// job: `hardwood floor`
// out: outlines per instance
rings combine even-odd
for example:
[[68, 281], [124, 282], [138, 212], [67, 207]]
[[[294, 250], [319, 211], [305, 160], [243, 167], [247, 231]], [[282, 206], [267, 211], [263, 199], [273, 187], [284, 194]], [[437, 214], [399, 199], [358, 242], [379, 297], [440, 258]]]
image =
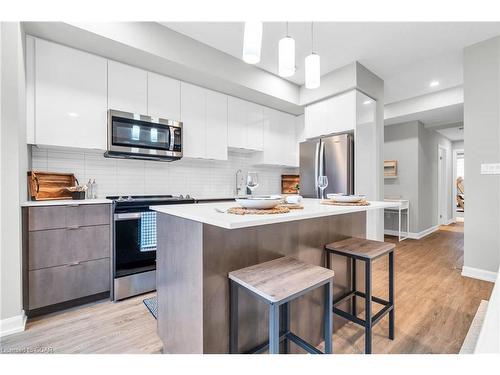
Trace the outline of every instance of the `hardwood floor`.
[[[463, 259], [463, 223], [457, 223], [443, 228], [419, 241], [409, 239], [399, 243], [390, 236], [386, 240], [396, 243], [395, 269], [396, 273], [395, 286], [396, 326], [394, 342], [387, 338], [387, 316], [373, 328], [373, 353], [458, 353], [481, 300], [489, 298], [493, 284], [460, 276]], [[11, 352], [27, 350], [61, 353], [161, 353], [162, 344], [156, 333], [156, 321], [141, 301], [150, 294], [115, 303], [104, 301], [29, 320], [26, 331], [0, 339], [2, 352]], [[333, 345], [335, 353], [362, 353], [364, 349], [364, 332], [361, 327], [348, 323], [334, 334]], [[384, 257], [374, 262], [374, 295], [387, 299], [387, 259]]]
[[162, 345], [161, 341], [156, 333], [156, 321], [142, 302], [146, 298], [151, 297], [155, 293], [150, 293], [115, 303], [106, 300], [44, 316], [30, 319], [24, 332], [1, 338], [1, 352], [6, 353], [23, 351], [47, 353], [94, 353], [98, 354], [133, 353], [141, 354], [152, 353], [161, 353]]
[[[387, 237], [386, 241], [397, 242], [395, 264], [395, 341], [388, 340], [388, 317], [383, 318], [373, 329], [373, 353], [458, 353], [482, 299], [488, 300], [494, 284], [487, 282], [460, 276], [463, 263], [463, 222], [443, 227], [438, 231], [420, 240], [406, 240], [399, 243], [394, 237]], [[333, 335], [334, 353], [364, 353], [364, 329], [352, 323], [348, 323]], [[387, 298], [387, 258], [380, 258], [374, 264], [373, 287], [373, 295]], [[381, 308], [374, 303], [375, 313]], [[358, 303], [365, 303], [361, 298]]]

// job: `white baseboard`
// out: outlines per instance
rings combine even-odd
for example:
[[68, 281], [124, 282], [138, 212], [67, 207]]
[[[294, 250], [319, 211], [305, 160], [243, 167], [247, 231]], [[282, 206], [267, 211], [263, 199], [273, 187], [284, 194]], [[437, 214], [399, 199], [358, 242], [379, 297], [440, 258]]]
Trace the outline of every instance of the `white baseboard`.
[[10, 318], [4, 319], [0, 321], [0, 337], [3, 337], [12, 334], [24, 331], [27, 318], [23, 311], [22, 315], [15, 316]]
[[495, 272], [485, 270], [466, 266], [463, 266], [462, 271], [462, 276], [473, 278], [485, 281], [494, 282], [496, 281], [497, 277], [497, 273]]
[[448, 220], [448, 222], [444, 225], [450, 225], [457, 222], [456, 218], [452, 218]]
[[[440, 226], [435, 226], [427, 229], [423, 231], [416, 233], [418, 232], [409, 232], [408, 234], [408, 238], [418, 240], [438, 230]], [[398, 231], [390, 230], [385, 230], [384, 233], [387, 235], [394, 236], [398, 237], [399, 233]], [[407, 233], [403, 232], [402, 232], [403, 237]]]

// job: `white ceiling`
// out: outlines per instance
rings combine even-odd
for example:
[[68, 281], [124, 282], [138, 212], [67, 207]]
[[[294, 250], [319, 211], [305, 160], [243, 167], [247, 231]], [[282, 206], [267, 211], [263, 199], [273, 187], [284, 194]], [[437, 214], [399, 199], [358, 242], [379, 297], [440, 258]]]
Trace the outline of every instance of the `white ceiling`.
[[462, 126], [443, 129], [435, 130], [452, 141], [455, 141], [464, 140], [464, 136], [463, 125]]
[[385, 126], [399, 124], [411, 121], [420, 121], [425, 125], [429, 127], [437, 127], [443, 125], [454, 123], [463, 122], [463, 113], [464, 115], [463, 103], [435, 108], [429, 110], [412, 113], [405, 115], [384, 120]]
[[[386, 85], [384, 102], [388, 103], [462, 84], [462, 51], [464, 47], [500, 34], [500, 23], [472, 22], [420, 22], [394, 22], [363, 23], [355, 22], [321, 22], [314, 24], [314, 50], [321, 55], [321, 70], [323, 75], [356, 60], [384, 79]], [[241, 58], [243, 34], [243, 22], [163, 22], [162, 25], [181, 33], [235, 57]], [[261, 62], [256, 66], [277, 75], [278, 55], [278, 42], [285, 34], [286, 22], [265, 22], [264, 26]], [[289, 23], [289, 34], [296, 39], [296, 59], [297, 73], [288, 80], [300, 85], [304, 84], [304, 59], [311, 51], [311, 24], [303, 22]], [[428, 88], [431, 80], [441, 81], [437, 88]]]

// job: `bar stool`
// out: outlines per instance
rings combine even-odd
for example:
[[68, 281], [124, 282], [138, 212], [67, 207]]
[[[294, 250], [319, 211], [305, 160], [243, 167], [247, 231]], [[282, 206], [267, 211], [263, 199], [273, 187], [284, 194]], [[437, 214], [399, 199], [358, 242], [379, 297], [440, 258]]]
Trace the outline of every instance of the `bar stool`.
[[[365, 353], [370, 354], [372, 351], [372, 327], [376, 324], [388, 313], [389, 315], [389, 339], [394, 340], [394, 253], [395, 245], [391, 243], [355, 238], [349, 238], [325, 245], [326, 257], [326, 264], [327, 268], [331, 269], [331, 255], [336, 254], [350, 258], [352, 270], [351, 274], [352, 290], [350, 291], [333, 302], [333, 313], [364, 327], [365, 327]], [[372, 261], [386, 254], [389, 256], [389, 301], [373, 296], [372, 295]], [[361, 260], [365, 262], [365, 294], [356, 289], [356, 260]], [[363, 320], [357, 317], [356, 300], [356, 296], [365, 298], [365, 319]], [[352, 298], [351, 313], [346, 312], [336, 307], [340, 303]], [[372, 317], [372, 313], [371, 302], [373, 301], [384, 306], [381, 310]]]
[[[269, 309], [269, 341], [256, 347], [247, 353], [260, 353], [269, 348], [269, 354], [279, 354], [280, 341], [285, 343], [285, 352], [289, 351], [289, 343], [293, 342], [311, 354], [332, 354], [332, 340], [333, 322], [332, 317], [333, 271], [325, 268], [308, 264], [289, 257], [283, 257], [277, 259], [238, 270], [229, 273], [230, 287], [230, 353], [238, 353], [238, 289], [243, 288], [268, 305]], [[290, 302], [295, 299], [324, 285], [324, 325], [325, 353], [315, 347], [290, 331]], [[280, 334], [280, 306], [284, 322], [285, 331]]]

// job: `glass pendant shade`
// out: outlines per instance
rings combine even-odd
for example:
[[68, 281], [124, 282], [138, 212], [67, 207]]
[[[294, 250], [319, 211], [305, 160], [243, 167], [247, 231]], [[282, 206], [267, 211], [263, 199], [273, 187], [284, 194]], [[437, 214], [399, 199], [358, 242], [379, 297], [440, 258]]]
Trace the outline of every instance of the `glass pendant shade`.
[[312, 53], [305, 58], [305, 84], [306, 88], [311, 89], [318, 88], [320, 85], [320, 56], [314, 53]]
[[294, 75], [295, 71], [295, 40], [288, 36], [283, 38], [279, 42], [279, 65], [278, 74], [282, 77], [289, 77]]
[[261, 56], [262, 34], [263, 26], [262, 22], [258, 21], [249, 21], [245, 23], [244, 30], [243, 53], [242, 57], [244, 62], [251, 64], [255, 64], [259, 62]]

